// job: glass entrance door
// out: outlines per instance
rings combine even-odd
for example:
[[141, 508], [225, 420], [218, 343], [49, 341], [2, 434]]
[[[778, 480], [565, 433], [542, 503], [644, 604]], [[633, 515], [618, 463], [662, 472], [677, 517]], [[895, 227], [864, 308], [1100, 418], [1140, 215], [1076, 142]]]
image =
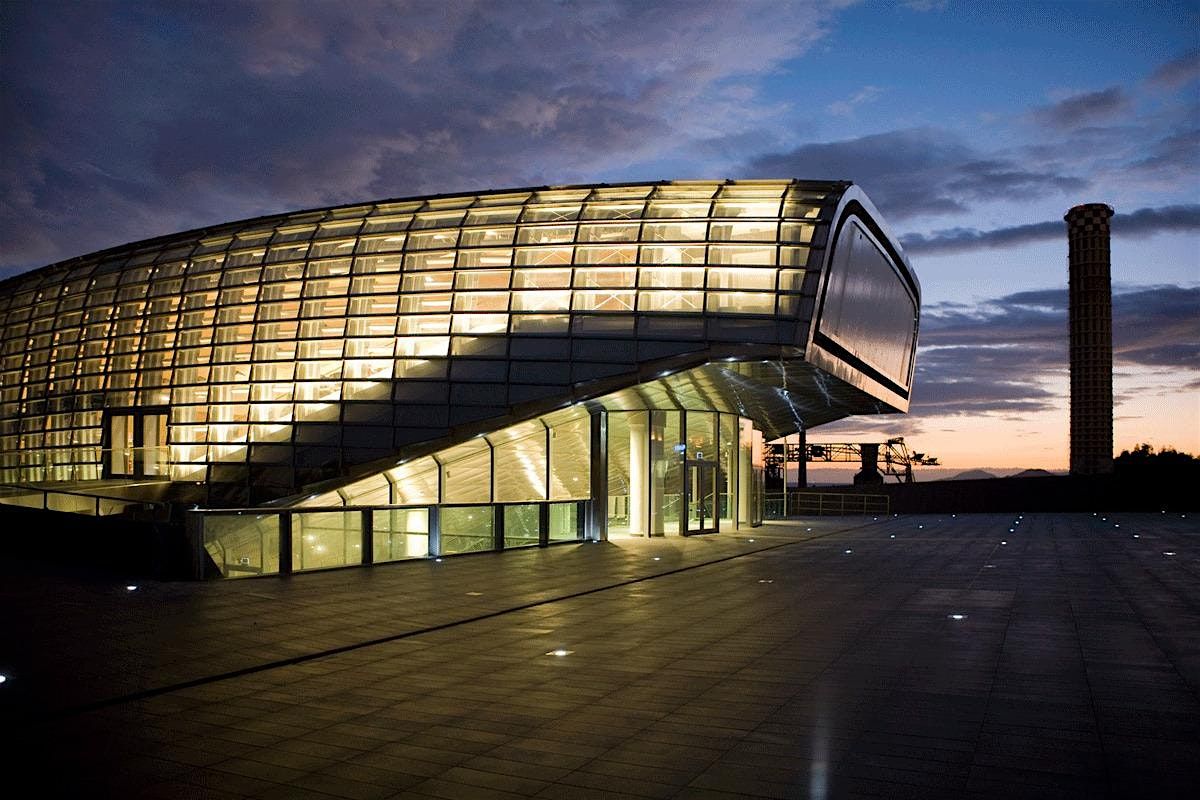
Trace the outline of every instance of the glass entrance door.
[[105, 463], [105, 477], [124, 477], [139, 478], [161, 476], [168, 474], [167, 445], [167, 414], [163, 408], [146, 409], [119, 409], [106, 412], [106, 434], [108, 454]]
[[716, 466], [714, 462], [698, 460], [686, 462], [687, 471], [688, 512], [687, 532], [714, 532], [717, 528], [715, 513], [717, 509], [716, 500]]

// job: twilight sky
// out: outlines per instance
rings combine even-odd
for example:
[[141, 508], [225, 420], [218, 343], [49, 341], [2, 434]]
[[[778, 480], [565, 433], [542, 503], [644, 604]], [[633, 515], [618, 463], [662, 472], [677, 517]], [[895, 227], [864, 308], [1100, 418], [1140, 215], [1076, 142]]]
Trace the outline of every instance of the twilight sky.
[[914, 404], [908, 417], [858, 418], [813, 431], [811, 440], [873, 439], [899, 434], [952, 468], [1065, 468], [1067, 459], [1066, 248], [1063, 212], [1079, 202], [1105, 202], [1115, 207], [1113, 254], [1117, 450], [1145, 441], [1200, 452], [1200, 4], [1193, 2], [767, 2], [300, 2], [10, 2], [0, 4], [0, 277], [124, 242], [266, 213], [414, 194], [528, 185], [672, 178], [779, 177], [850, 179], [862, 185], [906, 246], [924, 287], [923, 319]]

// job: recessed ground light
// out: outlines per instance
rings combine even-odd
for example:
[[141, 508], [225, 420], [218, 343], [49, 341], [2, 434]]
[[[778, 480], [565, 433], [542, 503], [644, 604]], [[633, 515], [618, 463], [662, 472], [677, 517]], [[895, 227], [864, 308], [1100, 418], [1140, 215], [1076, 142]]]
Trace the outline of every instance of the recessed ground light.
[[139, 587], [136, 585], [131, 584], [125, 586], [125, 590], [129, 592], [131, 592], [136, 591]]
[[1163, 551], [1163, 555], [1168, 557], [1177, 555], [1175, 551]]
[[758, 583], [763, 584], [772, 584], [774, 580], [770, 579], [760, 579], [759, 578]]
[[545, 656], [564, 657], [574, 653], [574, 651], [560, 648], [547, 652]]
[[440, 563], [444, 560], [443, 559], [439, 557], [440, 558], [435, 558], [435, 563]]
[[1105, 517], [1101, 517], [1102, 522], [1103, 521], [1107, 521], [1107, 518]]
[[1133, 534], [1133, 538], [1140, 538], [1140, 535], [1138, 534]]
[[468, 596], [482, 596], [482, 593], [474, 591], [473, 591], [465, 593]]
[[993, 564], [987, 564], [983, 566], [985, 567], [983, 568], [995, 568], [995, 565]]
[[918, 529], [923, 529], [924, 526], [922, 525], [918, 525]]
[[747, 540], [749, 541], [747, 542], [754, 543], [755, 541], [755, 539], [751, 538]]
[[1119, 524], [1115, 524], [1114, 527], [1116, 528], [1120, 528], [1120, 526]]
[[873, 521], [878, 521], [878, 517], [873, 517]]
[[851, 549], [847, 549], [843, 552], [846, 554], [852, 554], [853, 552], [853, 550]]
[[653, 560], [655, 561], [659, 561], [662, 559], [659, 557], [653, 557]]
[[1006, 546], [1008, 541], [1004, 540], [999, 543], [1003, 546]]
[[0, 674], [0, 684], [4, 684], [7, 680], [7, 676]]
[[953, 620], [958, 621], [965, 619], [966, 615], [959, 613], [956, 613], [948, 615], [949, 619]]
[[897, 538], [895, 536], [895, 534], [891, 534], [889, 538], [893, 539]]

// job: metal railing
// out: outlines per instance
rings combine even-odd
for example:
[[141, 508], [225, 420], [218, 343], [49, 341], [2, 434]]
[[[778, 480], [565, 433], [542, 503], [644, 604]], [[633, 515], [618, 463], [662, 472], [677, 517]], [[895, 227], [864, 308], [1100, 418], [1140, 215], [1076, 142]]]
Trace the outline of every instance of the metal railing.
[[856, 492], [816, 492], [801, 491], [796, 492], [765, 494], [764, 511], [764, 519], [782, 519], [808, 516], [890, 514], [890, 497], [886, 495], [865, 494]]
[[193, 578], [204, 578], [210, 561], [224, 578], [291, 573], [296, 572], [534, 546], [583, 540], [590, 500], [513, 503], [449, 504], [218, 509], [193, 509], [186, 512], [185, 523]]
[[88, 492], [74, 491], [22, 484], [6, 484], [0, 484], [0, 504], [26, 508], [82, 514], [97, 517], [131, 513], [157, 520], [167, 520], [170, 516], [170, 507], [168, 503]]

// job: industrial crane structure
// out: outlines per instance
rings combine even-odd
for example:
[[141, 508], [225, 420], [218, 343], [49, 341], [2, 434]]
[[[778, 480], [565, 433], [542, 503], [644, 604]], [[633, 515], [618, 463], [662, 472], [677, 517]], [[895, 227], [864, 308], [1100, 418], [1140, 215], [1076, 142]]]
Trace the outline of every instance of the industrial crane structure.
[[788, 464], [798, 464], [800, 478], [799, 484], [802, 489], [806, 484], [806, 462], [845, 463], [861, 462], [861, 471], [854, 476], [854, 485], [882, 484], [887, 476], [895, 477], [897, 482], [914, 483], [913, 466], [937, 466], [937, 458], [923, 453], [909, 451], [902, 437], [894, 437], [882, 443], [809, 443], [801, 436], [794, 441], [787, 439], [767, 445], [766, 470], [768, 483], [783, 482]]

